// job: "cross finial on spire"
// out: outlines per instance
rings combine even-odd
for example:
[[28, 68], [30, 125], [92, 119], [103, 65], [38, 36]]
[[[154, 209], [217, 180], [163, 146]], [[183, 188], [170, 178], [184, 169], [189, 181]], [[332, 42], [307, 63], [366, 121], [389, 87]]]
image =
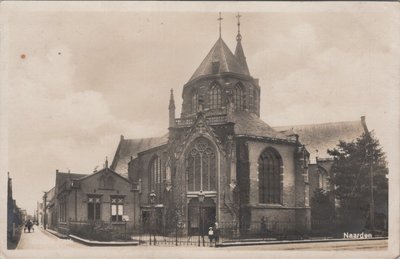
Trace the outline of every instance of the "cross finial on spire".
[[221, 12], [219, 12], [219, 18], [217, 19], [219, 22], [219, 36], [221, 39], [221, 22], [223, 19], [221, 16]]
[[239, 12], [238, 12], [236, 16], [238, 21], [237, 20], [238, 32], [236, 39], [237, 37], [237, 41], [240, 41], [241, 40], [240, 27], [240, 18], [241, 16]]

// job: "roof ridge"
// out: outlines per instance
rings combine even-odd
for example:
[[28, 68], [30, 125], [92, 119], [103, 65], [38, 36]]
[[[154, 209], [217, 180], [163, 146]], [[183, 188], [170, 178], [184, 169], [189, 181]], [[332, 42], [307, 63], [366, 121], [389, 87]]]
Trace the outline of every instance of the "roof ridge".
[[353, 120], [351, 121], [343, 121], [329, 122], [317, 123], [303, 124], [289, 125], [273, 126], [273, 128], [277, 128], [294, 127], [301, 127], [308, 126], [325, 125], [329, 125], [343, 123], [360, 123], [361, 125], [361, 121], [359, 120]]

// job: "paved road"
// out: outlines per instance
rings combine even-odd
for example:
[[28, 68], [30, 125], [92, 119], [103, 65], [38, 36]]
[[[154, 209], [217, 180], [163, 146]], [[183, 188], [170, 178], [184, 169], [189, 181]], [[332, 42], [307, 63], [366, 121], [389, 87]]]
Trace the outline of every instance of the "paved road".
[[47, 259], [60, 258], [96, 258], [100, 257], [113, 258], [159, 258], [163, 259], [178, 258], [196, 258], [194, 259], [215, 258], [221, 259], [230, 258], [264, 258], [263, 252], [269, 252], [268, 256], [284, 252], [279, 252], [276, 250], [290, 250], [303, 251], [328, 250], [340, 252], [344, 250], [351, 251], [360, 251], [365, 250], [376, 258], [380, 258], [387, 246], [387, 240], [360, 241], [338, 242], [311, 243], [305, 244], [289, 244], [246, 246], [241, 246], [220, 248], [189, 246], [180, 246], [176, 247], [172, 246], [134, 246], [112, 247], [92, 247], [83, 245], [70, 240], [60, 239], [40, 229], [36, 229], [35, 233], [22, 233], [21, 239], [16, 251], [9, 253], [20, 258], [30, 258], [25, 255], [35, 255], [35, 258]]
[[26, 232], [26, 233], [22, 232], [20, 241], [16, 249], [18, 250], [25, 249], [45, 249], [52, 248], [50, 249], [65, 248], [72, 248], [85, 247], [85, 246], [75, 242], [71, 240], [60, 239], [49, 233], [35, 226], [35, 231], [30, 233]]
[[264, 245], [247, 246], [235, 247], [229, 247], [223, 248], [229, 250], [251, 250], [255, 251], [266, 250], [339, 250], [337, 251], [346, 250], [380, 250], [387, 249], [388, 245], [387, 240], [371, 240], [365, 241], [357, 241], [335, 242], [330, 242], [310, 243], [288, 244]]

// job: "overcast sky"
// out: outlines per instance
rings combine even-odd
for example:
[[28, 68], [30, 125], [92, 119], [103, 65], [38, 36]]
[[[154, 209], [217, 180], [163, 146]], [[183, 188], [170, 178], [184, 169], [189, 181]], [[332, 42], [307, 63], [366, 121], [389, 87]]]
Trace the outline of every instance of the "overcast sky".
[[[20, 206], [32, 213], [43, 192], [55, 185], [55, 170], [83, 173], [91, 173], [96, 166], [102, 166], [107, 155], [111, 163], [121, 134], [128, 138], [160, 136], [167, 133], [169, 89], [174, 88], [178, 117], [180, 113], [182, 87], [189, 79], [218, 38], [218, 11], [223, 10], [222, 37], [233, 52], [237, 30], [235, 12], [242, 11], [241, 27], [242, 41], [251, 75], [260, 79], [261, 93], [261, 118], [272, 126], [304, 124], [356, 120], [365, 114], [368, 127], [375, 130], [391, 161], [397, 154], [393, 151], [398, 142], [397, 132], [399, 103], [399, 16], [388, 6], [368, 3], [360, 4], [337, 3], [333, 11], [322, 8], [324, 3], [308, 4], [285, 3], [290, 9], [263, 3], [264, 8], [252, 7], [235, 8], [231, 5], [220, 4], [218, 9], [209, 4], [196, 7], [197, 12], [184, 11], [174, 12], [171, 6], [154, 11], [140, 12], [128, 3], [121, 7], [105, 8], [79, 10], [54, 8], [49, 11], [29, 11], [13, 7], [8, 10], [8, 21], [3, 19], [7, 34], [3, 57], [7, 60], [6, 77], [2, 85], [3, 141], [8, 140], [8, 159], [3, 164], [2, 173], [9, 171], [13, 180], [14, 196]], [[8, 115], [8, 123], [4, 123], [4, 115]]]

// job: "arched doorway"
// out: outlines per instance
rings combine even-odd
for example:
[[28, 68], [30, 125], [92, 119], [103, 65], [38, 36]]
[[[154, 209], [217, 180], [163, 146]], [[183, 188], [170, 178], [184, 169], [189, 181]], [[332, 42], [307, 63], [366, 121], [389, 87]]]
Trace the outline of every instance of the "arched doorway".
[[207, 235], [209, 227], [214, 225], [216, 221], [216, 204], [212, 198], [206, 197], [202, 203], [200, 203], [198, 198], [192, 198], [189, 203], [188, 210], [188, 235]]

